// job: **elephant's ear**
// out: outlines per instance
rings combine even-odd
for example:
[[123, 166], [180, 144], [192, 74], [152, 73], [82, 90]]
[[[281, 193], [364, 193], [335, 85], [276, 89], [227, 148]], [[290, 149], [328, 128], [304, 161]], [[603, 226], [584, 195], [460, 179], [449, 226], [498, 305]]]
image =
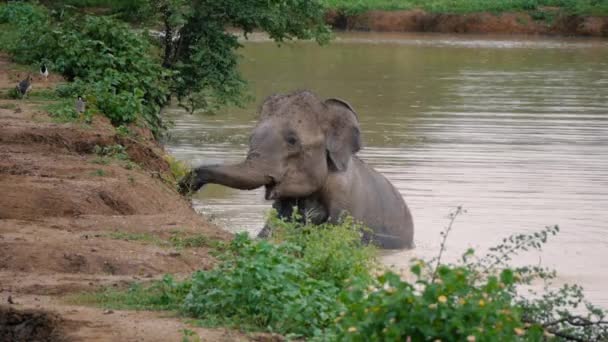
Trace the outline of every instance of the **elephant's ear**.
[[346, 170], [350, 161], [352, 156], [361, 149], [361, 142], [359, 125], [357, 116], [351, 105], [342, 100], [333, 98], [323, 101], [328, 110], [328, 124], [326, 136], [326, 148], [328, 152], [328, 159], [331, 168], [338, 171], [342, 171]]

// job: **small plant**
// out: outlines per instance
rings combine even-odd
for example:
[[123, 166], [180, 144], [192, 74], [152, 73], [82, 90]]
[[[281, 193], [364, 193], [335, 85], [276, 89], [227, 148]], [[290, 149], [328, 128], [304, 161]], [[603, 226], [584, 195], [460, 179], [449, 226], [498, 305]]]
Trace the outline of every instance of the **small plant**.
[[10, 99], [22, 99], [23, 96], [22, 95], [16, 88], [10, 88], [7, 92], [7, 98]]
[[121, 125], [116, 128], [116, 132], [118, 136], [123, 137], [127, 137], [131, 136], [131, 132], [129, 128], [128, 127], [124, 125]]
[[103, 146], [96, 145], [93, 150], [96, 155], [115, 158], [121, 160], [128, 160], [129, 158], [128, 154], [126, 151], [125, 147], [119, 144]]
[[199, 336], [193, 331], [188, 329], [184, 329], [180, 332], [182, 332], [182, 342], [200, 342], [201, 340]]
[[92, 114], [89, 110], [84, 113], [78, 113], [75, 109], [74, 102], [70, 100], [63, 100], [61, 101], [52, 103], [46, 106], [46, 110], [47, 110], [49, 114], [55, 121], [63, 123], [74, 122], [80, 122], [90, 124], [92, 120]]
[[149, 233], [132, 233], [126, 232], [116, 231], [108, 234], [107, 236], [112, 239], [128, 241], [138, 241], [157, 244], [161, 241], [158, 237]]
[[169, 164], [170, 169], [173, 180], [178, 181], [187, 175], [191, 171], [191, 167], [184, 162], [179, 160], [174, 157], [170, 155], [165, 155], [164, 157], [165, 161]]
[[205, 236], [201, 234], [187, 235], [182, 232], [178, 231], [173, 231], [169, 240], [169, 241], [173, 247], [180, 249], [187, 248], [195, 248], [209, 246], [210, 244], [209, 239]]
[[97, 169], [91, 173], [92, 176], [103, 177], [107, 175], [105, 171], [102, 169]]

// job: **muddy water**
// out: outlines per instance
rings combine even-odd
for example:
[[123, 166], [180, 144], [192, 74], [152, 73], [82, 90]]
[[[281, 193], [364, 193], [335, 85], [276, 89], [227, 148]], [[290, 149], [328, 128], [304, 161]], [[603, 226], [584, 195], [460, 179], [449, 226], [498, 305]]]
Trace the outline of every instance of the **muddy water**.
[[[169, 114], [175, 123], [168, 149], [179, 158], [198, 164], [236, 161], [244, 156], [249, 132], [255, 121], [255, 107], [269, 94], [305, 88], [311, 89], [325, 97], [341, 97], [351, 102], [359, 114], [365, 146], [359, 156], [387, 176], [397, 187], [411, 208], [415, 219], [417, 248], [413, 251], [385, 253], [385, 263], [405, 266], [411, 256], [429, 257], [436, 254], [440, 241], [439, 233], [447, 224], [447, 215], [460, 204], [469, 211], [458, 218], [447, 244], [449, 258], [454, 258], [470, 246], [482, 251], [509, 234], [531, 232], [553, 224], [560, 225], [562, 232], [545, 247], [544, 254], [527, 254], [517, 261], [556, 267], [561, 275], [559, 281], [583, 283], [591, 299], [608, 307], [608, 224], [608, 41], [424, 35], [355, 34], [341, 35], [331, 46], [319, 47], [311, 43], [290, 44], [279, 47], [260, 38], [245, 44], [242, 71], [251, 84], [255, 101], [245, 109], [232, 109], [215, 116], [192, 116], [175, 110]], [[210, 185], [195, 197], [195, 208], [214, 217], [232, 231], [257, 231], [270, 204], [264, 200], [262, 191], [239, 191]]]

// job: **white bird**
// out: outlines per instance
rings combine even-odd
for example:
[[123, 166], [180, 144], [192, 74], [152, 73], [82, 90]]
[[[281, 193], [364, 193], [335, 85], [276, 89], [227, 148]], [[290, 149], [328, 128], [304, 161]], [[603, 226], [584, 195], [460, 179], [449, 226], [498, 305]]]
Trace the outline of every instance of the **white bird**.
[[42, 63], [40, 67], [40, 74], [47, 80], [49, 75], [49, 71], [45, 63]]
[[76, 111], [80, 114], [84, 113], [85, 111], [86, 104], [84, 100], [83, 100], [81, 96], [79, 96], [77, 100], [75, 105], [76, 109]]

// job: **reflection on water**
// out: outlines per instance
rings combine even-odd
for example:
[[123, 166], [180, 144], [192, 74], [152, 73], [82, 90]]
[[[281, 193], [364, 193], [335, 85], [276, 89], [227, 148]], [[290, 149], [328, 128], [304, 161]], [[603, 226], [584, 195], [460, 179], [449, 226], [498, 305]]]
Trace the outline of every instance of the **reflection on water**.
[[[168, 149], [177, 156], [194, 164], [238, 161], [246, 152], [248, 134], [254, 123], [256, 107], [269, 94], [297, 89], [311, 89], [325, 97], [341, 97], [351, 102], [359, 114], [365, 147], [359, 155], [388, 177], [402, 193], [412, 210], [416, 226], [416, 251], [385, 254], [385, 263], [404, 266], [411, 256], [429, 257], [435, 254], [439, 245], [439, 232], [447, 223], [446, 215], [458, 205], [463, 205], [469, 212], [460, 217], [448, 242], [448, 258], [454, 258], [470, 246], [483, 250], [510, 234], [538, 230], [546, 225], [559, 224], [563, 232], [549, 244], [542, 255], [543, 264], [557, 268], [564, 281], [577, 281], [585, 286], [590, 298], [608, 307], [608, 295], [603, 289], [608, 283], [608, 93], [608, 42], [592, 40], [529, 40], [435, 36], [429, 35], [340, 35], [335, 44], [323, 48], [310, 43], [288, 44], [280, 48], [261, 39], [245, 45], [242, 69], [257, 100], [245, 109], [232, 109], [216, 116], [189, 115], [176, 110], [168, 115], [176, 122]], [[255, 231], [262, 226], [264, 213], [271, 205], [263, 199], [262, 190], [247, 192], [210, 185], [195, 197], [196, 208], [215, 217], [230, 229]], [[522, 257], [521, 261], [537, 264], [542, 256], [535, 254]]]

